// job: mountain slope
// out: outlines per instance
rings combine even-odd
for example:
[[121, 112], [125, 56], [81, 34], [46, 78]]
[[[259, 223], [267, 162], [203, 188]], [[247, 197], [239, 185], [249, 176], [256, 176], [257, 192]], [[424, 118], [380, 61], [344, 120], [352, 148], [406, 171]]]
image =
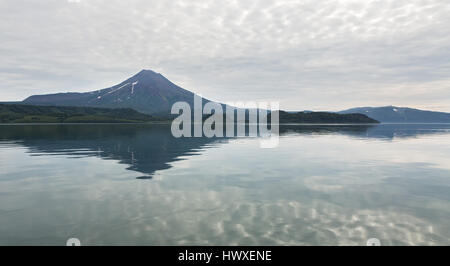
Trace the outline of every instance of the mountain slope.
[[373, 119], [386, 123], [450, 123], [450, 113], [437, 112], [429, 111], [425, 111], [416, 109], [390, 106], [385, 107], [368, 107], [354, 108], [342, 111], [337, 113], [343, 114], [347, 114], [354, 113], [364, 114]]
[[63, 93], [31, 96], [24, 100], [22, 104], [39, 105], [68, 106], [82, 106], [95, 107], [118, 108], [132, 108], [142, 113], [158, 115], [168, 115], [174, 102], [183, 101], [193, 104], [193, 92], [185, 90], [171, 82], [163, 76], [150, 70], [142, 70], [142, 71], [121, 83], [109, 88], [85, 93]]

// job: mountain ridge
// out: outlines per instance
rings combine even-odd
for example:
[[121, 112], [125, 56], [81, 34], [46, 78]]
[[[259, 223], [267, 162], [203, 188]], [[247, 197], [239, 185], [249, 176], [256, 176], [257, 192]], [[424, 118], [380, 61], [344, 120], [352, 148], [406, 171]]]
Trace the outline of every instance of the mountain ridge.
[[416, 109], [407, 107], [387, 106], [380, 107], [358, 107], [345, 110], [336, 113], [342, 114], [346, 114], [355, 113], [364, 114], [371, 118], [379, 121], [383, 123], [450, 123], [450, 113], [431, 111]]
[[[59, 93], [39, 95], [33, 95], [16, 104], [54, 106], [94, 107], [99, 108], [131, 108], [139, 112], [144, 114], [168, 118], [172, 117], [171, 110], [173, 104], [180, 101], [187, 102], [192, 108], [194, 105], [194, 99], [195, 93], [182, 88], [173, 83], [161, 74], [147, 69], [143, 69], [136, 74], [113, 86], [103, 89], [86, 92], [75, 92]], [[384, 123], [450, 123], [450, 114], [439, 112], [426, 111], [410, 108], [390, 106], [382, 107], [359, 107], [332, 113], [345, 114], [360, 114], [365, 115], [369, 118]], [[310, 111], [299, 114], [296, 112], [288, 112], [284, 115], [286, 119], [290, 120], [295, 117], [303, 121], [311, 119], [304, 115]], [[211, 101], [203, 98], [203, 105]], [[338, 119], [328, 115], [328, 118], [332, 120]], [[353, 117], [358, 120], [365, 120], [357, 116]], [[219, 103], [225, 111], [225, 104]], [[319, 118], [319, 114], [313, 114], [314, 117]], [[321, 114], [321, 119], [325, 115]]]

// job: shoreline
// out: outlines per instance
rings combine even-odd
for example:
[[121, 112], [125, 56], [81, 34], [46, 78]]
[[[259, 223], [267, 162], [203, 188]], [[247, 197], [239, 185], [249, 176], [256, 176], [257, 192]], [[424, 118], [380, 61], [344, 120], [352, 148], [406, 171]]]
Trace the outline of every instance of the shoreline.
[[[36, 123], [0, 123], [0, 126], [17, 125], [150, 125], [159, 124], [164, 125], [173, 123], [170, 121], [152, 121], [150, 122], [97, 122], [63, 123], [56, 122], [54, 123], [50, 122]], [[279, 123], [278, 126], [361, 126], [392, 125], [450, 125], [450, 123], [428, 123], [424, 122], [410, 123], [389, 123], [384, 123]], [[238, 124], [244, 124], [243, 122]]]

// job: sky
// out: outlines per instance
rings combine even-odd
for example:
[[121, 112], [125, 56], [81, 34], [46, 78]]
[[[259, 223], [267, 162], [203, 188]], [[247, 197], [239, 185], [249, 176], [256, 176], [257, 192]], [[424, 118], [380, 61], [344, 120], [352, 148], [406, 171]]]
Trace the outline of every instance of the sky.
[[394, 105], [450, 112], [450, 1], [442, 0], [233, 0], [229, 1], [207, 0], [0, 0], [0, 101], [22, 100], [30, 95], [72, 91], [85, 92], [113, 86], [144, 69], [150, 69], [160, 73], [179, 86], [213, 100], [223, 102], [248, 101], [278, 101], [283, 110], [322, 110], [335, 111], [353, 107]]

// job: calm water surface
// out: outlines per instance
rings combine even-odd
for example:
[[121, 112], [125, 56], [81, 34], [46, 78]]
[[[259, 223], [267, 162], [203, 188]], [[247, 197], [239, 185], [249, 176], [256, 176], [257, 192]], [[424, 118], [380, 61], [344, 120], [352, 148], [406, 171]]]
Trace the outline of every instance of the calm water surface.
[[0, 125], [0, 245], [65, 245], [67, 238], [78, 237], [84, 245], [365, 245], [368, 238], [379, 238], [383, 245], [450, 245], [450, 125], [313, 126], [291, 126], [282, 128], [279, 148], [261, 150], [258, 139], [250, 138], [220, 139], [192, 138], [176, 139], [172, 137], [169, 126], [161, 125]]

